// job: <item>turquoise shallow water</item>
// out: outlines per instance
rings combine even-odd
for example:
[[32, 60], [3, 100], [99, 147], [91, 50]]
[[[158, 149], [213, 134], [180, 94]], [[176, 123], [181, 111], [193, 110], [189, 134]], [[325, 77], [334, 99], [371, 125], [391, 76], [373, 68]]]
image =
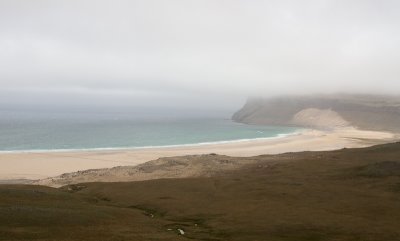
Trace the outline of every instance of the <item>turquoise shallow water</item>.
[[293, 133], [298, 129], [291, 127], [259, 126], [247, 125], [233, 122], [227, 119], [212, 118], [202, 119], [177, 119], [171, 118], [167, 119], [157, 118], [148, 119], [96, 117], [86, 118], [55, 117], [49, 118], [28, 118], [24, 116], [3, 115], [0, 119], [0, 151], [39, 151], [105, 149], [134, 148], [201, 144], [236, 141], [260, 138], [271, 138]]

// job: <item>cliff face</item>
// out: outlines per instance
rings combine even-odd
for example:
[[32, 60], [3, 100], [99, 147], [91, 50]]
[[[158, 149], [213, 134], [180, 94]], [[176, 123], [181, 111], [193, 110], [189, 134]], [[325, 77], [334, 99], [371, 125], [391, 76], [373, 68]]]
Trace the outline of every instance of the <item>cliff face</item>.
[[285, 97], [249, 99], [243, 107], [233, 115], [232, 120], [239, 122], [249, 124], [274, 125], [286, 125], [306, 127], [327, 128], [334, 128], [348, 126], [353, 126], [362, 129], [388, 131], [400, 132], [400, 97], [388, 96], [358, 95], [328, 95], [324, 96], [285, 96]]

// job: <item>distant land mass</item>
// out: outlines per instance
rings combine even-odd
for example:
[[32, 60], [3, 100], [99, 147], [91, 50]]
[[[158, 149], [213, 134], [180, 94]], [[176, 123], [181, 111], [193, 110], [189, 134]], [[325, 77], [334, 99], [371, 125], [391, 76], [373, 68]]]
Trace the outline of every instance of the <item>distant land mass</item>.
[[298, 96], [286, 96], [267, 98], [250, 98], [241, 109], [234, 114], [232, 119], [237, 122], [249, 124], [274, 125], [289, 125], [314, 128], [321, 128], [326, 129], [350, 126], [361, 129], [380, 131], [387, 131], [400, 132], [400, 96], [371, 95], [360, 95], [340, 94], [338, 95], [320, 95]]

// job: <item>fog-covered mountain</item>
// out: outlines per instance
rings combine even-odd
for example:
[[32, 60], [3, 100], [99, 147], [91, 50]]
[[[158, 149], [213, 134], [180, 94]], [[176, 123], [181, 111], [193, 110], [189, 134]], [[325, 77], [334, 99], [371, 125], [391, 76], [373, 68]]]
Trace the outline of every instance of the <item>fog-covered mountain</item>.
[[249, 99], [243, 107], [233, 115], [232, 119], [235, 121], [250, 124], [285, 125], [289, 125], [310, 127], [331, 128], [347, 126], [352, 126], [362, 129], [377, 130], [400, 131], [400, 96], [364, 95], [346, 95], [321, 95], [299, 96], [286, 96], [270, 98], [257, 98]]

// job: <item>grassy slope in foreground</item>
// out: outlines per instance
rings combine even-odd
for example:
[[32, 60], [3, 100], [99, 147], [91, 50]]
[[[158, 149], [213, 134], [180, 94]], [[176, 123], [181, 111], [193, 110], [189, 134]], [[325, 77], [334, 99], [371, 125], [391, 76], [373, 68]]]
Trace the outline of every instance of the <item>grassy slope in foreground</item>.
[[[400, 240], [400, 142], [361, 149], [348, 149], [326, 152], [289, 153], [275, 156], [262, 156], [254, 157], [257, 161], [234, 171], [225, 172], [213, 177], [169, 179], [121, 183], [88, 183], [68, 186], [58, 189], [38, 186], [4, 185], [0, 186], [0, 240], [274, 240], [278, 241], [347, 240], [360, 240], [364, 241], [381, 240]], [[186, 231], [182, 237], [178, 233], [178, 228]], [[211, 154], [203, 158], [214, 158]]]

